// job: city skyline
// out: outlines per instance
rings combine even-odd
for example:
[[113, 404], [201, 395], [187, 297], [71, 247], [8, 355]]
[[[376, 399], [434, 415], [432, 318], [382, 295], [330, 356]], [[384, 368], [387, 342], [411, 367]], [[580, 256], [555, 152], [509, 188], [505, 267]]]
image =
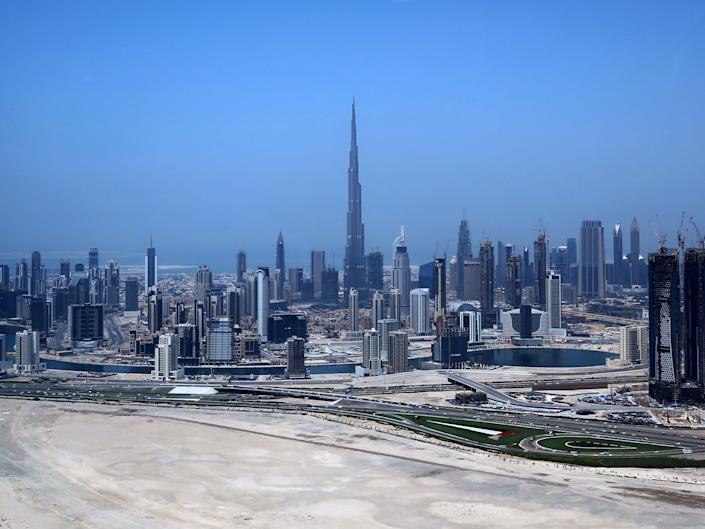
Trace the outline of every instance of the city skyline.
[[[13, 194], [40, 187], [31, 204], [52, 219], [51, 223], [24, 214], [22, 200], [7, 203], [8, 226], [1, 239], [2, 262], [12, 262], [36, 249], [58, 257], [93, 246], [109, 248], [111, 256], [133, 253], [138, 262], [149, 233], [154, 233], [164, 263], [192, 265], [208, 262], [214, 270], [228, 270], [238, 248], [246, 248], [252, 260], [270, 263], [272, 242], [280, 230], [286, 236], [289, 263], [303, 265], [311, 248], [326, 248], [330, 262], [341, 270], [344, 253], [346, 178], [349, 101], [356, 96], [366, 248], [388, 248], [400, 224], [406, 227], [410, 255], [432, 257], [436, 247], [451, 255], [459, 218], [466, 209], [474, 247], [483, 237], [529, 245], [544, 222], [549, 242], [576, 235], [583, 219], [600, 219], [605, 226], [640, 218], [644, 248], [657, 248], [651, 222], [674, 234], [682, 211], [698, 212], [698, 197], [705, 195], [704, 162], [698, 140], [705, 135], [705, 112], [698, 102], [705, 89], [705, 55], [694, 20], [705, 15], [704, 5], [684, 3], [667, 11], [629, 9], [629, 2], [596, 10], [578, 6], [536, 9], [530, 23], [515, 19], [509, 35], [505, 18], [524, 13], [521, 4], [509, 4], [506, 13], [477, 5], [450, 5], [433, 13], [429, 38], [419, 42], [412, 37], [426, 25], [428, 13], [413, 3], [365, 4], [341, 17], [329, 7], [304, 13], [281, 4], [282, 15], [311, 30], [307, 36], [252, 6], [223, 7], [221, 21], [211, 12], [197, 14], [211, 31], [194, 30], [206, 41], [185, 43], [177, 60], [159, 8], [142, 6], [145, 25], [155, 24], [155, 31], [147, 30], [117, 8], [106, 8], [108, 14], [84, 6], [71, 44], [61, 44], [60, 36], [73, 27], [74, 9], [49, 7], [37, 18], [28, 4], [5, 4], [0, 10], [15, 22], [0, 37], [0, 65], [8, 74], [0, 90], [0, 153], [4, 181]], [[174, 8], [165, 16], [179, 28], [190, 27], [192, 12]], [[75, 225], [61, 211], [107, 219]], [[153, 52], [127, 60], [120, 50], [140, 45]], [[226, 50], [256, 45], [253, 53], [231, 57]], [[369, 29], [371, 39], [352, 39], [352, 27]], [[197, 220], [174, 230], [173, 215]], [[252, 22], [253, 28], [226, 24], [234, 17]], [[307, 66], [300, 70], [285, 65], [300, 63], [305, 49]], [[102, 40], [103, 31], [112, 31], [113, 47]], [[261, 195], [258, 200], [237, 200], [243, 193]], [[511, 186], [512, 193], [498, 192], [496, 182]], [[105, 187], [116, 190], [109, 199], [97, 192]], [[310, 48], [325, 37], [330, 49]], [[173, 188], [173, 199], [153, 200]], [[271, 73], [262, 66], [273, 61], [280, 65]], [[666, 39], [675, 26], [680, 39]], [[271, 46], [256, 47], [269, 36]], [[423, 204], [423, 214], [409, 214]]]

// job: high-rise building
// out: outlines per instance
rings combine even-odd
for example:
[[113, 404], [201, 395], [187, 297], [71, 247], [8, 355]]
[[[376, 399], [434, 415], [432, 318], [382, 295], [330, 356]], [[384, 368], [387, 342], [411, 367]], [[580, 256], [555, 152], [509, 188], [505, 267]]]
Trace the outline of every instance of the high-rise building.
[[388, 336], [388, 350], [387, 373], [391, 374], [404, 372], [408, 371], [408, 351], [409, 341], [408, 334], [404, 331], [391, 331]]
[[148, 294], [151, 288], [157, 285], [157, 260], [156, 251], [153, 245], [151, 235], [150, 238], [150, 247], [147, 248], [147, 254], [145, 258], [145, 293]]
[[325, 268], [325, 250], [311, 250], [311, 278], [313, 282], [314, 292], [314, 299], [321, 299], [322, 285], [322, 275]]
[[643, 282], [640, 276], [641, 269], [640, 262], [640, 228], [639, 223], [636, 217], [634, 217], [630, 226], [630, 248], [629, 261], [631, 278], [630, 276], [630, 285], [639, 285]]
[[394, 256], [392, 274], [392, 286], [400, 291], [401, 301], [401, 313], [405, 315], [409, 314], [409, 297], [411, 286], [411, 279], [409, 259], [405, 238], [404, 228], [402, 225], [400, 235], [394, 240]]
[[357, 289], [351, 288], [349, 292], [348, 301], [349, 314], [350, 328], [349, 330], [354, 332], [358, 330], [359, 303], [359, 295]]
[[376, 250], [369, 253], [366, 257], [366, 284], [368, 289], [373, 290], [383, 290], [384, 286], [383, 277], [383, 255], [381, 251]]
[[168, 333], [160, 336], [158, 345], [155, 349], [154, 358], [154, 369], [151, 374], [153, 380], [177, 380], [184, 377], [184, 370], [179, 368], [178, 359], [182, 354], [180, 348], [181, 343], [179, 335], [172, 333]]
[[562, 289], [561, 276], [557, 272], [549, 271], [546, 278], [546, 292], [545, 296], [546, 302], [546, 310], [548, 314], [548, 323], [550, 329], [558, 329], [562, 328], [562, 310], [561, 306], [562, 300], [562, 296], [561, 287]]
[[604, 239], [603, 227], [600, 220], [587, 220], [582, 223], [580, 238], [580, 246], [578, 270], [578, 296], [587, 299], [593, 298], [602, 299], [605, 295], [605, 272]]
[[278, 273], [277, 278], [277, 299], [284, 299], [284, 290], [286, 269], [285, 264], [285, 252], [283, 236], [281, 232], [279, 232], [276, 245], [276, 272]]
[[512, 255], [506, 265], [507, 286], [505, 288], [505, 302], [515, 308], [521, 304], [522, 293], [521, 282], [521, 258], [516, 255]]
[[138, 300], [139, 294], [139, 282], [138, 278], [134, 277], [128, 277], [125, 281], [125, 312], [135, 312], [139, 310]]
[[623, 235], [620, 223], [615, 223], [614, 227], [613, 238], [613, 284], [621, 285], [624, 284], [625, 275], [623, 268]]
[[70, 278], [70, 260], [68, 259], [61, 259], [60, 262], [60, 275], [64, 276], [67, 282]]
[[635, 325], [633, 326], [624, 326], [620, 327], [620, 360], [625, 363], [639, 364], [648, 359], [648, 327], [641, 325]]
[[534, 243], [534, 292], [537, 303], [541, 310], [546, 310], [546, 285], [547, 259], [547, 245], [545, 233], [542, 229]]
[[3, 371], [4, 365], [7, 360], [6, 354], [7, 350], [7, 340], [5, 334], [0, 334], [0, 371]]
[[411, 306], [410, 311], [411, 326], [417, 335], [425, 335], [430, 333], [430, 294], [428, 289], [424, 288], [420, 288], [411, 290], [410, 299]]
[[260, 267], [257, 272], [257, 314], [258, 334], [260, 335], [262, 342], [267, 342], [267, 331], [269, 312], [269, 304], [270, 300], [269, 287], [269, 278], [268, 269], [265, 267]]
[[206, 265], [202, 265], [197, 272], [195, 282], [195, 286], [194, 297], [195, 299], [204, 303], [204, 305], [208, 302], [212, 288], [212, 274]]
[[0, 264], [0, 290], [10, 290], [10, 284], [9, 265], [4, 264]]
[[301, 297], [302, 290], [303, 286], [303, 268], [288, 268], [289, 297], [292, 298], [297, 299]]
[[378, 291], [375, 291], [372, 298], [372, 328], [376, 329], [378, 325], [379, 320], [384, 319], [384, 297], [382, 293]]
[[464, 295], [463, 299], [468, 300], [474, 300], [479, 301], [481, 296], [481, 264], [479, 259], [466, 259], [464, 265]]
[[179, 355], [183, 357], [194, 357], [195, 330], [195, 326], [188, 323], [176, 324], [174, 329], [179, 338]]
[[366, 331], [363, 336], [363, 343], [362, 366], [371, 375], [381, 375], [383, 371], [382, 370], [381, 336], [379, 331], [372, 329], [373, 330]]
[[245, 273], [247, 268], [246, 261], [246, 254], [243, 250], [239, 250], [237, 254], [237, 282], [242, 283], [244, 279]]
[[400, 330], [400, 324], [399, 320], [388, 318], [386, 319], [379, 320], [377, 330], [380, 334], [380, 347], [382, 360], [386, 362], [388, 361], [388, 337], [390, 332]]
[[296, 337], [290, 337], [287, 341], [287, 376], [290, 378], [303, 378], [306, 376], [305, 361], [305, 342], [304, 338]]
[[576, 289], [578, 285], [578, 260], [577, 239], [573, 237], [567, 238], [567, 255], [569, 272], [568, 276], [563, 278], [563, 280], [571, 285]]
[[463, 272], [464, 260], [472, 258], [471, 244], [469, 227], [467, 219], [463, 218], [460, 223], [458, 232], [458, 236], [456, 256], [457, 259], [456, 264], [456, 294], [459, 300], [464, 298], [464, 276]]
[[362, 220], [361, 191], [358, 172], [358, 149], [356, 135], [356, 126], [355, 103], [353, 99], [351, 126], [351, 143], [349, 157], [348, 180], [347, 236], [344, 263], [344, 287], [347, 291], [350, 288], [364, 288], [366, 279], [365, 272], [364, 227]]
[[684, 301], [685, 305], [684, 316], [685, 320], [684, 324], [685, 330], [684, 343], [685, 363], [685, 378], [689, 381], [693, 382], [700, 387], [701, 395], [705, 398], [705, 248], [690, 248], [685, 251], [684, 262]]
[[101, 344], [103, 339], [104, 319], [103, 305], [85, 304], [80, 305], [71, 305], [69, 308], [69, 320], [68, 324], [70, 332], [71, 341], [74, 346], [87, 345], [95, 346]]
[[239, 287], [229, 287], [226, 292], [227, 308], [227, 315], [233, 324], [240, 324], [244, 311], [245, 298], [243, 288], [238, 286]]
[[396, 320], [401, 321], [401, 294], [398, 288], [392, 288], [389, 293], [389, 318]]
[[483, 327], [490, 327], [495, 320], [494, 301], [494, 271], [495, 267], [494, 262], [493, 247], [491, 241], [486, 240], [482, 244], [480, 250], [481, 282], [480, 302], [483, 319]]
[[115, 308], [119, 307], [120, 295], [120, 269], [117, 261], [112, 259], [107, 262], [104, 271], [105, 295], [105, 304], [111, 308]]
[[88, 263], [89, 269], [99, 269], [99, 258], [98, 249], [94, 247], [89, 249], [88, 259]]
[[39, 251], [33, 251], [31, 257], [30, 293], [33, 297], [46, 297], [46, 271], [41, 262], [41, 255]]
[[325, 267], [321, 273], [321, 299], [325, 301], [334, 302], [338, 302], [339, 298], [339, 274], [337, 269], [333, 267]]
[[16, 265], [15, 280], [14, 290], [19, 291], [28, 292], [30, 279], [28, 272], [28, 267], [26, 262], [23, 257]]
[[39, 353], [40, 349], [39, 338], [39, 333], [35, 331], [29, 331], [26, 330], [16, 333], [15, 342], [15, 369], [21, 373], [32, 373], [40, 370], [41, 368]]
[[161, 290], [157, 287], [152, 287], [148, 294], [147, 312], [148, 320], [148, 328], [151, 333], [157, 333], [161, 328], [164, 320], [163, 303], [163, 296]]
[[446, 286], [446, 258], [435, 258], [433, 264], [433, 279], [431, 288], [428, 290], [434, 304], [434, 309], [436, 317], [442, 317], [445, 313], [445, 309], [447, 301]]
[[232, 334], [230, 319], [223, 317], [212, 319], [208, 327], [208, 334], [206, 344], [206, 355], [209, 362], [229, 362], [233, 359]]
[[649, 393], [656, 400], [673, 402], [678, 399], [678, 387], [680, 378], [680, 280], [678, 251], [662, 247], [658, 252], [649, 255]]

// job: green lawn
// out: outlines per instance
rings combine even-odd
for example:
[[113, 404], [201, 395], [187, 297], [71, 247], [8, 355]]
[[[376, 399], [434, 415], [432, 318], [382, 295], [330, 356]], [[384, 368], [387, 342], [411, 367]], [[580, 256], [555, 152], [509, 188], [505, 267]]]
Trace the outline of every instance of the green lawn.
[[603, 438], [575, 436], [558, 436], [540, 440], [538, 444], [545, 448], [569, 452], [577, 452], [585, 454], [595, 454], [600, 452], [621, 453], [626, 454], [640, 452], [655, 452], [668, 450], [672, 450], [674, 447]]
[[[399, 417], [403, 417], [418, 425], [441, 432], [450, 434], [479, 443], [498, 446], [510, 446], [518, 444], [523, 438], [535, 435], [545, 434], [547, 431], [496, 423], [491, 423], [422, 415], [400, 414]], [[498, 435], [492, 435], [491, 433], [481, 432], [465, 429], [468, 427], [502, 433]]]

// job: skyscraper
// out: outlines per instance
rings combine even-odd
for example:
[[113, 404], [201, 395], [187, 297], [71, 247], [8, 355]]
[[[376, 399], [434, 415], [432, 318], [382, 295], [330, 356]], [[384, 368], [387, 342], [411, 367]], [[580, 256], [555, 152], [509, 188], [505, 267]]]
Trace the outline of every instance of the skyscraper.
[[368, 289], [373, 290], [381, 290], [384, 288], [383, 277], [383, 255], [381, 251], [376, 250], [369, 253], [366, 257], [366, 284]]
[[138, 279], [135, 277], [128, 277], [125, 281], [125, 312], [134, 312], [139, 310], [138, 303]]
[[148, 294], [148, 302], [147, 306], [148, 318], [148, 328], [151, 333], [156, 333], [161, 329], [164, 317], [163, 310], [163, 298], [162, 293], [156, 286], [151, 288]]
[[353, 99], [351, 126], [351, 143], [349, 156], [348, 185], [347, 237], [344, 264], [344, 288], [347, 290], [351, 288], [365, 288], [364, 226], [362, 222], [361, 197], [361, 189], [358, 172], [358, 149], [356, 135], [356, 126], [355, 103]]
[[27, 292], [29, 289], [29, 279], [27, 263], [23, 257], [19, 262], [16, 263], [16, 269], [14, 281], [15, 282], [14, 289], [18, 291], [22, 291]]
[[561, 292], [561, 275], [553, 271], [547, 272], [546, 285], [546, 310], [548, 314], [549, 329], [560, 329], [562, 326], [561, 321], [562, 317], [561, 310], [562, 297]]
[[623, 236], [620, 223], [616, 223], [614, 226], [613, 241], [613, 283], [621, 286], [624, 282], [623, 261]]
[[363, 368], [367, 370], [370, 375], [382, 375], [381, 336], [379, 331], [374, 329], [365, 332], [363, 338], [363, 345], [362, 364]]
[[319, 299], [321, 298], [322, 280], [322, 274], [325, 267], [325, 250], [311, 250], [311, 278], [313, 282], [314, 298]]
[[410, 294], [410, 304], [411, 302], [410, 313], [411, 326], [418, 335], [425, 335], [430, 333], [430, 297], [429, 290], [425, 288], [418, 288], [412, 290]]
[[400, 291], [401, 314], [405, 315], [409, 314], [409, 297], [411, 284], [411, 280], [409, 258], [405, 241], [405, 235], [404, 228], [402, 225], [400, 234], [394, 241], [394, 256], [392, 274], [392, 286]]
[[290, 378], [303, 378], [306, 376], [305, 361], [305, 342], [304, 338], [294, 336], [287, 339], [287, 376]]
[[179, 369], [178, 362], [178, 358], [181, 354], [180, 349], [180, 339], [178, 334], [168, 333], [160, 336], [158, 345], [155, 349], [154, 358], [154, 369], [151, 375], [153, 380], [176, 380], [183, 377], [183, 369]]
[[206, 345], [206, 355], [209, 362], [231, 362], [233, 355], [233, 350], [232, 331], [229, 318], [221, 317], [212, 320], [208, 326], [208, 333]]
[[447, 301], [446, 294], [446, 258], [434, 258], [433, 285], [433, 290], [431, 291], [434, 299], [434, 309], [437, 317], [442, 317], [445, 313], [445, 309]]
[[401, 294], [398, 288], [391, 288], [389, 294], [389, 318], [396, 320], [401, 321]]
[[40, 295], [42, 290], [41, 280], [41, 253], [38, 251], [33, 251], [31, 257], [30, 284], [30, 294], [36, 297]]
[[456, 264], [456, 294], [459, 300], [464, 298], [464, 277], [463, 272], [464, 260], [472, 258], [470, 234], [467, 218], [463, 218], [460, 223], [458, 232], [458, 236], [456, 256], [457, 259]]
[[649, 395], [658, 400], [671, 402], [678, 399], [678, 386], [680, 379], [680, 280], [678, 251], [661, 247], [658, 253], [649, 254]]
[[29, 331], [26, 330], [16, 333], [15, 344], [15, 368], [18, 372], [25, 373], [30, 373], [38, 370], [40, 365], [39, 348], [39, 333], [35, 331]]
[[145, 293], [149, 293], [150, 289], [157, 284], [157, 260], [156, 251], [153, 245], [151, 235], [150, 238], [150, 247], [147, 248], [147, 254], [145, 258]]
[[269, 303], [270, 299], [269, 290], [269, 278], [268, 269], [261, 267], [257, 272], [257, 316], [258, 332], [261, 337], [263, 342], [267, 342], [267, 328], [269, 313]]
[[359, 300], [359, 295], [357, 289], [351, 288], [349, 292], [348, 303], [349, 301], [349, 311], [350, 331], [354, 332], [358, 330]]
[[409, 339], [407, 333], [404, 331], [391, 331], [387, 338], [388, 344], [387, 348], [388, 350], [387, 373], [391, 374], [404, 372], [408, 371], [408, 351]]
[[246, 270], [246, 254], [243, 250], [239, 250], [237, 254], [237, 279], [238, 283], [243, 283], [244, 277]]
[[372, 298], [372, 327], [376, 329], [378, 324], [379, 320], [384, 319], [384, 297], [382, 293], [378, 291], [375, 291]]
[[537, 302], [541, 310], [546, 310], [546, 283], [547, 261], [547, 246], [545, 232], [541, 229], [534, 244], [534, 294]]
[[684, 341], [685, 363], [685, 378], [689, 381], [696, 383], [700, 389], [701, 396], [705, 397], [705, 336], [705, 248], [690, 248], [685, 251], [684, 273], [685, 331]]
[[483, 322], [483, 327], [490, 327], [495, 320], [494, 311], [494, 262], [493, 247], [491, 241], [487, 240], [482, 243], [480, 250], [481, 284], [480, 300]]
[[212, 274], [206, 265], [202, 265], [197, 272], [195, 282], [194, 299], [206, 304], [209, 298], [212, 287]]
[[475, 300], [479, 301], [481, 296], [481, 264], [479, 259], [465, 259], [463, 271], [464, 273], [464, 300]]
[[520, 269], [521, 271], [521, 258], [516, 255], [512, 255], [506, 265], [506, 269], [507, 285], [505, 289], [505, 302], [515, 308], [519, 307], [521, 304], [521, 299], [522, 295]]
[[593, 298], [602, 299], [605, 294], [605, 269], [604, 246], [604, 235], [602, 223], [598, 220], [587, 220], [582, 223], [580, 238], [580, 247], [578, 269], [578, 296], [587, 299]]
[[286, 269], [285, 264], [285, 253], [283, 236], [281, 232], [279, 232], [276, 245], [276, 271], [278, 272], [277, 279], [277, 299], [285, 299], [284, 289]]
[[0, 290], [9, 290], [10, 286], [10, 277], [9, 266], [4, 264], [0, 264]]
[[634, 217], [630, 226], [630, 249], [629, 260], [631, 276], [630, 281], [630, 285], [637, 285], [641, 284], [640, 249], [640, 228], [639, 223], [636, 217]]
[[99, 258], [98, 249], [94, 247], [93, 247], [89, 249], [88, 263], [89, 261], [89, 270], [91, 269], [95, 269], [99, 268]]

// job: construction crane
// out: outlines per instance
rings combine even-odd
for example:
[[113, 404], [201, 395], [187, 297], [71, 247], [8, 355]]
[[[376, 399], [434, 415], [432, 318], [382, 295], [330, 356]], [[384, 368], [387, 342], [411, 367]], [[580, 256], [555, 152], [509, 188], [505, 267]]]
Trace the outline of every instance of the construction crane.
[[654, 218], [649, 221], [649, 223], [657, 239], [658, 243], [659, 250], [665, 248], [666, 243], [667, 239], [667, 235], [664, 231], [660, 229], [660, 218], [658, 214]]
[[689, 226], [693, 221], [692, 215], [686, 224], [685, 220], [686, 212], [682, 210], [680, 225], [677, 232], [678, 245], [682, 256], [684, 253], [686, 239]]
[[705, 239], [702, 235], [695, 222], [693, 218], [691, 216], [690, 221], [690, 222], [694, 228], [697, 234], [697, 241], [700, 248], [704, 248], [705, 250]]

